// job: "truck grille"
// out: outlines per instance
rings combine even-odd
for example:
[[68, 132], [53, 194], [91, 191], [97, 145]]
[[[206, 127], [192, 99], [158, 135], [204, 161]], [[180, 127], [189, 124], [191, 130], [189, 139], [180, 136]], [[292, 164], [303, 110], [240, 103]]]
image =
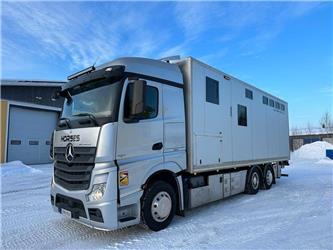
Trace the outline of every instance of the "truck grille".
[[72, 162], [68, 163], [65, 156], [66, 147], [54, 147], [54, 157], [55, 161], [54, 166], [54, 179], [56, 183], [68, 190], [85, 190], [89, 188], [91, 178], [91, 174], [94, 167], [94, 163], [96, 151], [96, 147], [75, 147], [74, 152], [74, 158]]

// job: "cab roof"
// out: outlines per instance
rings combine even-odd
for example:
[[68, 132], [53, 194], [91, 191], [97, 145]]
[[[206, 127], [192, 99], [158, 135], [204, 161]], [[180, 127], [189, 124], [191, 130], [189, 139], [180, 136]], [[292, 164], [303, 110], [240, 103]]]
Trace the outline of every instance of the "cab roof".
[[137, 57], [123, 57], [101, 65], [95, 68], [98, 70], [116, 65], [125, 65], [125, 72], [135, 73], [138, 74], [145, 75], [166, 80], [180, 84], [183, 84], [183, 79], [182, 74], [179, 67], [175, 64], [171, 64], [160, 60], [152, 59]]

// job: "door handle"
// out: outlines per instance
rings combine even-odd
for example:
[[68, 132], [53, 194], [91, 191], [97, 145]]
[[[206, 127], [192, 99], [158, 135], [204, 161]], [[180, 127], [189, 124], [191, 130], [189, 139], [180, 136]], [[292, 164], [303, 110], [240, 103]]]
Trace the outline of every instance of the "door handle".
[[163, 147], [163, 143], [162, 142], [159, 142], [154, 144], [153, 143], [152, 150], [161, 150]]

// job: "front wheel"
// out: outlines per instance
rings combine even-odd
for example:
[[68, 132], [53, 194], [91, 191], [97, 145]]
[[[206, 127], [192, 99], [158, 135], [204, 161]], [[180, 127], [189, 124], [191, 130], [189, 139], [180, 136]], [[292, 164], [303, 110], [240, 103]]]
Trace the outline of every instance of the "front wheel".
[[174, 216], [176, 209], [176, 195], [173, 187], [169, 184], [163, 181], [157, 181], [150, 186], [145, 193], [142, 202], [142, 217], [143, 221], [150, 229], [154, 231], [158, 231], [163, 229], [167, 227], [171, 222]]

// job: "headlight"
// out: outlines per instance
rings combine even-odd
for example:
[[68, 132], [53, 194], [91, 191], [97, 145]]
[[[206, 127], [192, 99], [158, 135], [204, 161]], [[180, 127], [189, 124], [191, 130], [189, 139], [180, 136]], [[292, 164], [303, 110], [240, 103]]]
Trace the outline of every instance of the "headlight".
[[104, 195], [106, 188], [106, 183], [99, 183], [101, 184], [97, 184], [93, 185], [93, 187], [92, 192], [88, 195], [87, 196], [87, 201], [98, 201], [102, 199]]

